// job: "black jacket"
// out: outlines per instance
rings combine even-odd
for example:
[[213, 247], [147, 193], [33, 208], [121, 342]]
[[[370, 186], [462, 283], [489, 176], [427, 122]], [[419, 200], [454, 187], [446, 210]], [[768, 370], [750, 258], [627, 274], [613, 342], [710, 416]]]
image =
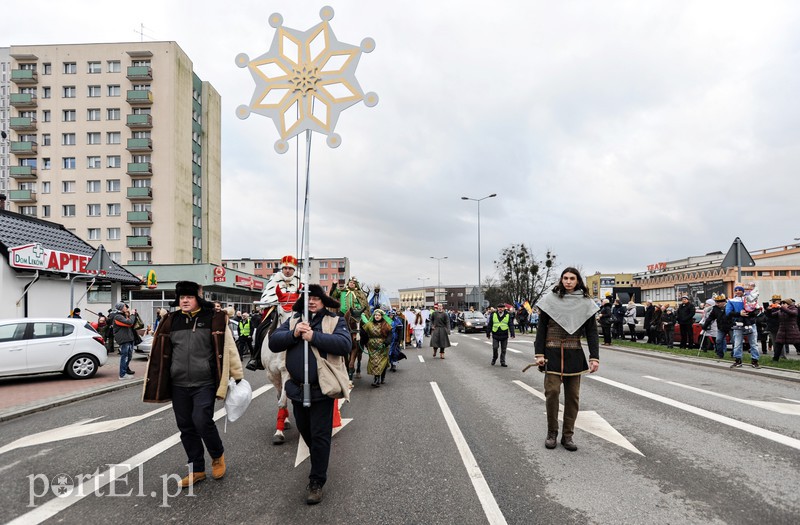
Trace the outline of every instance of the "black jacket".
[[681, 304], [677, 310], [676, 317], [678, 324], [692, 324], [694, 321], [694, 316], [696, 312], [696, 309], [694, 305], [690, 303], [685, 304]]
[[704, 330], [708, 330], [713, 321], [717, 320], [717, 327], [718, 331], [729, 332], [732, 326], [732, 322], [725, 312], [725, 307], [720, 307], [715, 305], [705, 320], [703, 327]]
[[486, 332], [487, 338], [491, 336], [495, 339], [500, 340], [508, 339], [509, 334], [513, 337], [515, 337], [514, 326], [514, 319], [508, 311], [506, 311], [503, 317], [498, 315], [498, 320], [502, 320], [504, 316], [508, 316], [507, 323], [508, 321], [508, 330], [503, 330], [493, 331], [494, 316], [498, 313], [494, 311], [489, 317], [489, 321], [486, 326]]

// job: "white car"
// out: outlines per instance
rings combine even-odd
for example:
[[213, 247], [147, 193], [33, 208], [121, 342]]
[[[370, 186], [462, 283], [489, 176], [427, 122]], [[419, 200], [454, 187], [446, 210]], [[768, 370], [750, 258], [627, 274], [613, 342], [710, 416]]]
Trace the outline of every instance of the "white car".
[[95, 375], [99, 367], [104, 365], [108, 358], [103, 338], [84, 319], [60, 318], [23, 318], [0, 320], [0, 377], [5, 376], [51, 372], [62, 372], [74, 379], [86, 379]]

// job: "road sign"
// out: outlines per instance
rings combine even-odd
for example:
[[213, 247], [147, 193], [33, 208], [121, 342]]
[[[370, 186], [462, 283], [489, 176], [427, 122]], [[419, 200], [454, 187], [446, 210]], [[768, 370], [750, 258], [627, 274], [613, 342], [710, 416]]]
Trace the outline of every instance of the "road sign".
[[751, 267], [757, 265], [738, 236], [733, 242], [732, 246], [727, 253], [721, 264], [721, 268], [726, 268], [746, 266]]

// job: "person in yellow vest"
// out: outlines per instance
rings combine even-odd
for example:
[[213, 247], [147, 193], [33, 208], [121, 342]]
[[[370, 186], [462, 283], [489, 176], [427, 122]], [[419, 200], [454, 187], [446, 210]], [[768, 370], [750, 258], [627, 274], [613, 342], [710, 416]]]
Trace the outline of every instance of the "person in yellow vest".
[[489, 316], [489, 322], [487, 323], [486, 334], [487, 338], [492, 337], [492, 343], [493, 357], [490, 365], [495, 366], [498, 356], [498, 347], [500, 350], [500, 359], [501, 367], [507, 367], [506, 360], [506, 353], [509, 336], [515, 339], [514, 325], [509, 314], [506, 310], [506, 304], [498, 304], [496, 311]]
[[249, 313], [246, 312], [242, 314], [242, 320], [238, 323], [239, 333], [239, 337], [237, 341], [237, 347], [240, 355], [240, 359], [247, 353], [252, 353], [252, 342], [251, 333], [252, 327]]

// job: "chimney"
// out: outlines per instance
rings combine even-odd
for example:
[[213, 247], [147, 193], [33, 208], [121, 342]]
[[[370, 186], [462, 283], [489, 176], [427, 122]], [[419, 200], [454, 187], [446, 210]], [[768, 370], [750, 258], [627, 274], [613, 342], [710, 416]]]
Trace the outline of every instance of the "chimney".
[[0, 194], [0, 211], [4, 211], [6, 208], [6, 200], [7, 198], [5, 194]]

